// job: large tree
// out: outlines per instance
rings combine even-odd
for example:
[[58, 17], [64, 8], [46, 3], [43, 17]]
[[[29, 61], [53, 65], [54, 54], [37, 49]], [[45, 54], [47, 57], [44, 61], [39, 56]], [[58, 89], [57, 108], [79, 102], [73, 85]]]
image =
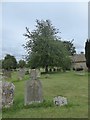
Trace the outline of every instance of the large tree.
[[45, 71], [48, 72], [48, 67], [51, 66], [61, 66], [62, 68], [63, 64], [62, 64], [64, 60], [68, 58], [69, 57], [65, 57], [68, 56], [67, 50], [66, 49], [63, 44], [57, 36], [56, 34], [59, 32], [51, 23], [50, 20], [45, 20], [47, 21], [41, 20], [42, 21], [37, 20], [36, 23], [37, 23], [36, 28], [37, 29], [31, 32], [30, 32], [29, 28], [26, 27], [26, 34], [23, 35], [27, 38], [28, 42], [27, 40], [25, 47], [27, 49], [28, 53], [28, 59], [32, 68], [41, 67], [45, 68]]
[[85, 46], [85, 51], [86, 63], [87, 66], [90, 73], [90, 39], [87, 39]]
[[16, 69], [17, 65], [17, 62], [15, 57], [9, 54], [7, 54], [2, 62], [2, 68], [7, 70]]
[[64, 45], [68, 51], [70, 55], [74, 55], [76, 52], [75, 48], [73, 44], [74, 39], [71, 41], [63, 41]]

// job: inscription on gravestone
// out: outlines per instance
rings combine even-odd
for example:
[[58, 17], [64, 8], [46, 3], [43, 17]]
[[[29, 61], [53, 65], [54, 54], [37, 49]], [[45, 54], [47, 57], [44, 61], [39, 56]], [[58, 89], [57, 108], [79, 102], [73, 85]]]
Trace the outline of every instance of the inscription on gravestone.
[[42, 92], [42, 85], [40, 81], [40, 80], [37, 79], [38, 73], [36, 70], [37, 69], [32, 69], [31, 72], [30, 76], [31, 74], [31, 80], [28, 80], [26, 83], [25, 97], [25, 105], [28, 105], [34, 102], [38, 102], [39, 103], [43, 101]]

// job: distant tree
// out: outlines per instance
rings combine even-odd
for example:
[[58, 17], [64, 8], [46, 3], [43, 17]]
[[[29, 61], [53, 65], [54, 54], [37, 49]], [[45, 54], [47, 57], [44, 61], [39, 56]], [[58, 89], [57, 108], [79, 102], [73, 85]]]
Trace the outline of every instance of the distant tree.
[[23, 60], [19, 60], [18, 67], [22, 68], [26, 66], [26, 62]]
[[15, 57], [9, 54], [7, 54], [2, 62], [2, 68], [7, 70], [16, 69], [17, 65], [17, 62]]
[[74, 55], [76, 52], [75, 48], [73, 44], [74, 39], [71, 41], [63, 41], [64, 44], [66, 48], [69, 52], [70, 55]]
[[57, 36], [56, 36], [59, 31], [53, 26], [52, 25], [50, 21], [51, 20], [45, 20], [47, 21], [41, 20], [42, 21], [37, 20], [36, 30], [35, 30], [31, 32], [30, 33], [29, 28], [26, 27], [26, 34], [23, 35], [27, 38], [28, 42], [27, 40], [25, 47], [27, 49], [28, 53], [28, 63], [30, 64], [31, 68], [34, 68], [41, 67], [45, 68], [45, 71], [48, 72], [48, 67], [55, 66], [59, 66], [63, 67], [63, 66], [65, 67], [64, 63], [67, 59], [69, 55], [68, 54], [67, 50], [64, 45]]
[[90, 71], [90, 39], [87, 39], [85, 46], [85, 54], [86, 60], [86, 64], [88, 68], [89, 73]]

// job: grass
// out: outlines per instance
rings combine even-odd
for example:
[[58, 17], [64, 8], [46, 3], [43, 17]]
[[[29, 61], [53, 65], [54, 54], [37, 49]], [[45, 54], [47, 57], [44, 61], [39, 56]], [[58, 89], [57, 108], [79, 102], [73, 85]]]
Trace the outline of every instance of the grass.
[[[88, 77], [87, 72], [85, 75], [81, 76], [77, 75], [73, 72], [67, 72], [63, 73], [58, 72], [58, 73], [49, 74], [47, 78], [46, 79], [46, 75], [42, 74], [40, 79], [42, 83], [43, 89], [43, 91], [44, 103], [38, 104], [34, 104], [30, 106], [24, 106], [25, 83], [29, 78], [29, 76], [27, 74], [23, 80], [19, 81], [18, 80], [17, 74], [15, 73], [12, 74], [12, 79], [8, 79], [8, 81], [12, 81], [14, 83], [15, 87], [15, 95], [14, 104], [11, 108], [5, 109], [3, 109], [2, 116], [4, 118], [88, 118]], [[58, 106], [53, 105], [53, 101], [52, 103], [53, 97], [58, 96], [56, 95], [61, 95], [67, 98], [68, 100], [68, 105], [60, 107]]]

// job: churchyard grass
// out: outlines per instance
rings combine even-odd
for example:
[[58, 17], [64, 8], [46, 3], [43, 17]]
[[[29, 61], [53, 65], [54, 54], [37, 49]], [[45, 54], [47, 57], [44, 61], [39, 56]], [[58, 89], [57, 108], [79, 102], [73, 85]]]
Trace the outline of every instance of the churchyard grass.
[[[59, 72], [51, 74], [48, 74], [47, 78], [45, 74], [41, 75], [40, 79], [42, 83], [43, 89], [43, 95], [45, 102], [40, 105], [34, 105], [26, 107], [24, 105], [25, 84], [26, 80], [28, 80], [29, 78], [28, 74], [27, 76], [26, 74], [23, 80], [19, 80], [18, 82], [18, 78], [16, 72], [12, 73], [12, 78], [8, 79], [8, 81], [12, 81], [14, 83], [15, 87], [15, 93], [14, 104], [11, 108], [5, 109], [3, 109], [2, 114], [3, 118], [87, 118], [88, 116], [88, 75], [86, 72], [85, 75], [80, 75], [74, 74], [76, 73], [72, 71], [70, 72]], [[68, 105], [60, 107], [61, 106], [55, 106], [52, 101], [55, 96], [57, 96], [60, 95], [66, 97], [68, 100]]]

